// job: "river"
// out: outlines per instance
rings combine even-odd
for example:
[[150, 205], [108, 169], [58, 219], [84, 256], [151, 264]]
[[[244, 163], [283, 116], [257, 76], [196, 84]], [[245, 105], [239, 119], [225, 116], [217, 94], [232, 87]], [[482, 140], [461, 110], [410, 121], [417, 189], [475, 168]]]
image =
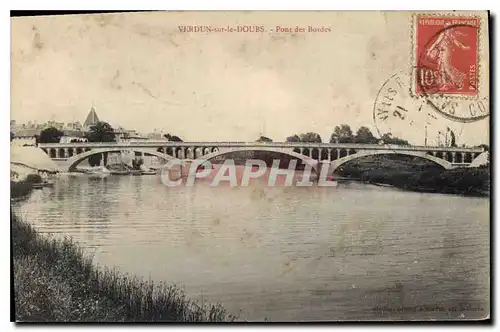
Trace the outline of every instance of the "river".
[[52, 233], [57, 237], [71, 236], [95, 257], [95, 263], [146, 278], [177, 284], [193, 299], [221, 303], [230, 313], [251, 321], [346, 320], [483, 318], [489, 313], [489, 252], [490, 230], [489, 199], [416, 193], [355, 183], [342, 183], [337, 187], [267, 187], [256, 182], [248, 187], [211, 187], [202, 182], [192, 187], [168, 187], [162, 184], [158, 176], [112, 176], [102, 179], [68, 175], [58, 179], [54, 187], [35, 191], [26, 202], [15, 203], [15, 211], [42, 233]]

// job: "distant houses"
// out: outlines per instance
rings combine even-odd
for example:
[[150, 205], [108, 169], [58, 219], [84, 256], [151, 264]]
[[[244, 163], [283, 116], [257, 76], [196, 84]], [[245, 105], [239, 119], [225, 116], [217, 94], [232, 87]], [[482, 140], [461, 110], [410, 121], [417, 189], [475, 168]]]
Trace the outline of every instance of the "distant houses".
[[17, 125], [16, 120], [11, 120], [11, 131], [14, 135], [12, 142], [12, 144], [19, 146], [28, 145], [36, 145], [36, 137], [45, 129], [52, 127], [61, 131], [65, 134], [61, 138], [61, 143], [80, 142], [86, 142], [85, 134], [92, 124], [98, 123], [99, 119], [95, 111], [94, 107], [92, 107], [83, 125], [79, 121], [67, 123], [53, 121], [49, 121], [43, 124], [39, 124], [30, 121], [26, 124]]
[[[49, 121], [43, 124], [39, 124], [30, 121], [28, 124], [24, 124], [18, 125], [14, 119], [10, 121], [11, 131], [14, 135], [12, 142], [13, 145], [21, 146], [26, 145], [36, 145], [36, 136], [39, 136], [42, 131], [47, 128], [53, 127], [63, 132], [65, 134], [60, 138], [60, 143], [88, 142], [85, 134], [91, 129], [91, 126], [101, 121], [94, 107], [92, 107], [82, 125], [79, 121], [65, 124], [64, 122]], [[146, 136], [141, 135], [135, 130], [126, 129], [120, 126], [114, 128], [116, 141], [139, 140], [164, 139], [166, 138], [161, 133], [156, 131]]]
[[52, 127], [61, 131], [65, 134], [61, 138], [60, 143], [88, 142], [88, 141], [85, 135], [90, 129], [92, 125], [93, 125], [100, 121], [94, 107], [92, 107], [89, 112], [83, 124], [83, 126], [79, 121], [66, 124], [62, 122], [49, 121], [43, 124], [32, 123], [31, 121], [26, 124], [17, 125], [15, 120], [11, 120], [11, 131], [14, 135], [12, 142], [12, 144], [19, 146], [28, 145], [36, 145], [36, 138], [44, 129]]

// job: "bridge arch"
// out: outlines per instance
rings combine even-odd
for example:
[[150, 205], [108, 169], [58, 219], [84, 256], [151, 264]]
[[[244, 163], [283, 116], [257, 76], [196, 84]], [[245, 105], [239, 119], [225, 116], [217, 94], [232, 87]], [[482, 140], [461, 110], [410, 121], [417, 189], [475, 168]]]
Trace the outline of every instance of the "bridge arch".
[[364, 151], [360, 151], [354, 154], [348, 155], [345, 156], [336, 160], [332, 161], [330, 171], [332, 173], [341, 166], [350, 161], [360, 158], [368, 156], [379, 155], [386, 155], [390, 154], [403, 155], [422, 158], [431, 161], [445, 169], [451, 169], [453, 164], [445, 160], [425, 153], [421, 151], [409, 151], [387, 150], [366, 150]]
[[97, 148], [81, 153], [77, 154], [69, 158], [66, 162], [66, 168], [70, 171], [74, 169], [80, 162], [93, 155], [104, 153], [120, 152], [125, 150], [129, 151], [138, 152], [155, 156], [164, 160], [168, 161], [176, 158], [161, 152], [156, 151], [151, 149], [131, 148], [123, 149], [125, 148]]
[[225, 149], [221, 151], [220, 150], [204, 155], [198, 159], [209, 161], [214, 158], [236, 152], [248, 152], [252, 151], [257, 152], [272, 152], [278, 154], [287, 155], [295, 158], [301, 160], [305, 164], [310, 165], [315, 172], [318, 173], [317, 165], [318, 167], [318, 162], [315, 160], [303, 154], [298, 153], [291, 150], [282, 149], [269, 147], [241, 147], [239, 148], [235, 148]]

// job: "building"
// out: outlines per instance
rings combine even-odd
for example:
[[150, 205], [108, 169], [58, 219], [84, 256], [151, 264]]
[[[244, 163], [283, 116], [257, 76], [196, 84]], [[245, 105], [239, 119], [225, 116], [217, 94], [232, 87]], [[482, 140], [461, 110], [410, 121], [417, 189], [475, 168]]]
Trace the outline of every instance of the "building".
[[79, 143], [88, 142], [88, 140], [85, 136], [85, 134], [83, 131], [69, 130], [64, 130], [64, 135], [60, 138], [60, 143], [75, 143], [75, 142]]
[[[53, 127], [63, 132], [60, 143], [83, 142], [89, 141], [85, 137], [87, 132], [90, 131], [91, 127], [101, 121], [100, 120], [94, 107], [92, 106], [82, 126], [79, 121], [66, 123], [53, 121], [53, 120], [47, 122], [43, 124], [39, 124], [29, 121], [28, 124], [17, 124], [15, 120], [10, 121], [11, 131], [14, 135], [13, 143], [17, 145], [36, 145], [36, 136], [39, 136], [42, 131], [47, 128]], [[117, 127], [115, 130], [115, 137], [116, 141], [143, 140], [147, 140], [149, 137], [144, 136], [133, 130], [125, 129], [121, 127]]]
[[142, 140], [146, 140], [149, 138], [143, 136], [135, 130], [131, 130], [125, 129], [121, 127], [118, 127], [115, 131], [115, 136], [117, 141], [127, 141]]
[[15, 146], [36, 145], [36, 138], [34, 138], [40, 134], [40, 130], [36, 129], [17, 129], [19, 130], [14, 130], [12, 131], [14, 135], [13, 139], [10, 143]]
[[100, 121], [94, 108], [95, 107], [92, 107], [85, 121], [84, 120], [83, 129], [85, 131], [89, 131], [91, 126], [99, 122]]

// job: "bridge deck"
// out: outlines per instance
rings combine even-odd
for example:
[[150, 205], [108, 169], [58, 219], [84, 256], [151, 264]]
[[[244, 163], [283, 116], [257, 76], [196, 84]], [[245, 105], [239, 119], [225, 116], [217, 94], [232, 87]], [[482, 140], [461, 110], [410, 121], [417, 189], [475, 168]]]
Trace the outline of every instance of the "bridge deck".
[[171, 147], [186, 147], [184, 148], [203, 147], [238, 148], [238, 147], [253, 148], [265, 147], [268, 148], [287, 148], [291, 149], [298, 148], [354, 149], [375, 150], [390, 150], [413, 151], [430, 151], [463, 152], [469, 152], [480, 153], [485, 151], [481, 148], [477, 147], [446, 147], [424, 146], [413, 146], [369, 144], [341, 143], [318, 143], [296, 142], [292, 143], [284, 142], [273, 142], [269, 143], [253, 142], [184, 142], [158, 141], [153, 141], [110, 142], [84, 143], [55, 143], [39, 144], [39, 148], [121, 148], [125, 149], [130, 148], [148, 148]]

